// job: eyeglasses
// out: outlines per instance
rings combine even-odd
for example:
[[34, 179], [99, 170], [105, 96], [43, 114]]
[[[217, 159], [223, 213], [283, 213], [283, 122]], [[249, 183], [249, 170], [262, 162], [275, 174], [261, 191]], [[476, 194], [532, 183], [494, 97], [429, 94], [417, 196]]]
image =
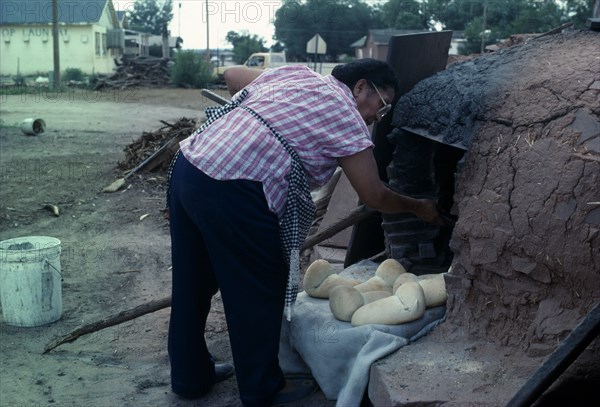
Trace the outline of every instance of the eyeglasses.
[[380, 98], [383, 104], [383, 107], [379, 109], [376, 113], [376, 117], [378, 121], [380, 120], [391, 110], [392, 106], [391, 104], [386, 102], [379, 91], [376, 85], [371, 81], [372, 82], [370, 82], [372, 86], [376, 91]]

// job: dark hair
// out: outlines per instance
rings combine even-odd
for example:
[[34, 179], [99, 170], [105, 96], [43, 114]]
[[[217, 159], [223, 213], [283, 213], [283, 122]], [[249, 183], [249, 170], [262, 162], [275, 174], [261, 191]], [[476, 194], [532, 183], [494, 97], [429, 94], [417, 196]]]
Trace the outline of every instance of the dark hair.
[[365, 79], [379, 87], [384, 88], [393, 88], [396, 95], [399, 89], [398, 82], [395, 72], [389, 64], [383, 61], [367, 58], [357, 60], [341, 65], [337, 65], [333, 70], [331, 75], [352, 89], [357, 82], [361, 79]]

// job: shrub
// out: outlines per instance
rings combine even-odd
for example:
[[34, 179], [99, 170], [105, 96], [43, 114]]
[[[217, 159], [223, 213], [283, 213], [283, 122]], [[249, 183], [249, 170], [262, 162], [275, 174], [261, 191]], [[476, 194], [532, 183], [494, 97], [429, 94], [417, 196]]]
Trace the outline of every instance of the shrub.
[[84, 79], [84, 74], [82, 70], [78, 68], [66, 68], [63, 74], [62, 80], [65, 81], [69, 81], [82, 82]]
[[182, 87], [192, 87], [197, 88], [204, 87], [212, 81], [212, 76], [211, 69], [202, 56], [191, 50], [178, 51], [175, 61], [175, 64], [172, 69], [172, 78], [175, 85]]

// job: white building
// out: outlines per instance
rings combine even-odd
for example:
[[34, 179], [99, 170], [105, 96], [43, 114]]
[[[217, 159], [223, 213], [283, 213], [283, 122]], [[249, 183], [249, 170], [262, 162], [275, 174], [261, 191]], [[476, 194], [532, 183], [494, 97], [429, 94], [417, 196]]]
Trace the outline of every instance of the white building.
[[[111, 73], [115, 67], [114, 59], [121, 56], [124, 45], [123, 31], [116, 16], [112, 0], [71, 0], [59, 2], [59, 36], [60, 66], [62, 71], [68, 68], [78, 68], [87, 74], [96, 73]], [[29, 0], [9, 1], [3, 0], [0, 4], [0, 75], [16, 75], [18, 72], [23, 75], [45, 75], [53, 69], [52, 4], [52, 0]]]

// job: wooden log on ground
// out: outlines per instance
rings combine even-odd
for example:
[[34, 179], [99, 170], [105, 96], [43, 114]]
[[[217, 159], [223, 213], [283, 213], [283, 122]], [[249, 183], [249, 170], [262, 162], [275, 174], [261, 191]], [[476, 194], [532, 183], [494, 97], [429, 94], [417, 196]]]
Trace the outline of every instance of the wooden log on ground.
[[167, 64], [169, 60], [164, 58], [150, 57], [137, 57], [132, 59], [128, 58], [124, 58], [113, 74], [104, 79], [98, 81], [94, 89], [97, 90], [108, 87], [122, 89], [132, 87], [156, 85], [161, 86], [169, 85], [171, 82], [170, 69]]
[[72, 342], [84, 335], [91, 333], [132, 320], [143, 315], [157, 311], [171, 306], [171, 297], [169, 297], [143, 304], [132, 309], [120, 312], [119, 313], [82, 326], [67, 334], [51, 342], [45, 347], [44, 354], [57, 347], [63, 344]]

